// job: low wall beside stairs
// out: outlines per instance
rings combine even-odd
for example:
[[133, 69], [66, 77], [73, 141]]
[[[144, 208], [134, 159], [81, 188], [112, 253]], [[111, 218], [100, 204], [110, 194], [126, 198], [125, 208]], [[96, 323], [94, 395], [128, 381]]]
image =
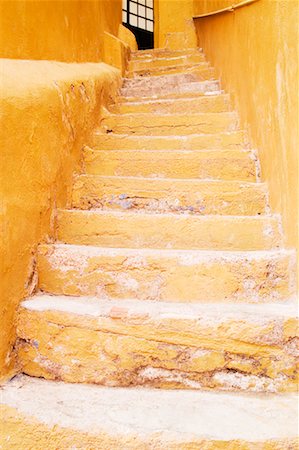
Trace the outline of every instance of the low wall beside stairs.
[[1, 191], [1, 235], [0, 256], [1, 260], [0, 335], [0, 380], [10, 376], [17, 370], [14, 363], [15, 313], [21, 299], [30, 294], [36, 284], [35, 263], [35, 247], [40, 241], [51, 240], [53, 231], [53, 214], [56, 207], [67, 205], [73, 172], [79, 167], [81, 150], [86, 141], [100, 119], [101, 108], [113, 102], [121, 82], [121, 75], [119, 70], [102, 63], [84, 63], [80, 64], [43, 61], [8, 60], [2, 59], [1, 64], [1, 94], [0, 98], [2, 115], [0, 131], [1, 141], [0, 187]]

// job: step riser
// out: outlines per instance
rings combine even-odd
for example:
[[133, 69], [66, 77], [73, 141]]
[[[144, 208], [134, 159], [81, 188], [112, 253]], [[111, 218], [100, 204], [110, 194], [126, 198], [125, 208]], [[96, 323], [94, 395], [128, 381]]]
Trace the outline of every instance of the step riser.
[[[111, 312], [112, 317], [96, 317], [72, 314], [67, 312], [47, 311], [40, 312], [22, 309], [18, 320], [19, 356], [24, 374], [69, 382], [94, 383], [110, 386], [140, 386], [176, 389], [210, 389], [234, 391], [271, 392], [296, 392], [296, 357], [289, 353], [296, 338], [297, 323], [295, 319], [266, 318], [261, 323], [258, 318], [235, 317], [231, 318], [201, 317], [190, 319], [151, 317], [147, 314], [131, 316], [128, 310], [114, 312], [112, 307]], [[275, 330], [286, 330], [283, 334], [279, 333], [275, 340]]]
[[100, 150], [151, 150], [205, 150], [212, 149], [241, 150], [246, 146], [244, 133], [241, 131], [230, 133], [223, 133], [208, 135], [197, 135], [182, 137], [171, 137], [141, 136], [143, 137], [128, 135], [121, 136], [113, 134], [104, 134], [100, 132], [94, 133], [93, 144]]
[[172, 182], [160, 180], [110, 177], [102, 178], [95, 176], [82, 175], [76, 179], [73, 189], [73, 207], [79, 209], [102, 208], [111, 208], [121, 210], [137, 210], [167, 212], [182, 212], [189, 211], [195, 214], [257, 215], [265, 213], [267, 203], [265, 186], [258, 184], [254, 185], [245, 183], [221, 182], [192, 182], [176, 180]]
[[218, 113], [230, 111], [231, 107], [228, 95], [218, 95], [216, 96], [204, 96], [193, 99], [168, 101], [157, 101], [150, 103], [143, 102], [137, 103], [130, 103], [116, 104], [109, 108], [112, 113], [124, 114], [136, 113], [169, 113], [189, 113], [207, 112]]
[[152, 114], [138, 115], [112, 115], [102, 120], [101, 124], [103, 132], [113, 132], [119, 134], [128, 134], [145, 135], [149, 136], [154, 135], [160, 136], [200, 134], [209, 134], [225, 132], [232, 132], [238, 130], [238, 121], [235, 113], [231, 112], [225, 113], [208, 113], [189, 115], [156, 115]]
[[294, 259], [288, 254], [275, 254], [253, 258], [248, 254], [237, 256], [226, 256], [223, 252], [219, 256], [197, 253], [196, 257], [192, 252], [135, 251], [123, 250], [84, 248], [73, 246], [52, 246], [42, 245], [39, 251], [38, 265], [39, 275], [39, 287], [43, 291], [55, 294], [74, 295], [93, 295], [108, 298], [135, 298], [141, 300], [184, 302], [278, 302], [288, 299], [294, 295]]
[[150, 70], [158, 68], [166, 68], [169, 66], [178, 66], [194, 64], [205, 62], [205, 58], [203, 54], [197, 53], [199, 54], [193, 54], [186, 56], [178, 56], [170, 58], [141, 59], [137, 60], [136, 59], [129, 62], [129, 71], [132, 72], [140, 70]]
[[164, 84], [158, 83], [157, 86], [150, 85], [144, 82], [144, 87], [139, 83], [134, 87], [136, 80], [132, 80], [133, 85], [125, 86], [120, 89], [120, 95], [127, 97], [149, 97], [156, 98], [161, 96], [165, 97], [167, 95], [183, 95], [190, 94], [194, 95], [194, 93], [200, 94], [204, 94], [212, 92], [219, 92], [220, 89], [218, 81], [202, 82], [195, 82], [193, 74], [190, 78], [190, 76], [184, 81], [178, 80], [171, 82], [166, 80]]
[[216, 78], [214, 68], [212, 68], [206, 63], [201, 63], [197, 65], [192, 65], [181, 66], [183, 65], [163, 67], [151, 69], [146, 68], [144, 69], [129, 71], [127, 73], [128, 78], [135, 79], [141, 77], [157, 77], [171, 75], [177, 75], [189, 73], [193, 73], [197, 75], [199, 80], [208, 80]]
[[170, 87], [176, 88], [181, 85], [191, 85], [195, 87], [198, 85], [211, 86], [219, 85], [219, 81], [215, 80], [212, 76], [214, 70], [204, 64], [204, 67], [194, 69], [181, 73], [168, 74], [157, 76], [147, 76], [131, 78], [123, 78], [122, 88], [134, 88], [139, 89], [143, 88], [158, 89]]
[[59, 210], [57, 220], [57, 237], [59, 241], [67, 244], [90, 245], [97, 245], [102, 247], [129, 248], [186, 249], [215, 250], [267, 250], [279, 248], [281, 244], [281, 239], [278, 220], [274, 217], [229, 217], [225, 216], [199, 217], [187, 215], [136, 214], [127, 212], [123, 213], [115, 213], [72, 210]]
[[136, 52], [132, 52], [131, 57], [131, 61], [137, 61], [150, 59], [157, 58], [164, 58], [185, 57], [195, 55], [200, 55], [205, 56], [202, 52], [198, 50], [193, 48], [181, 50], [174, 50], [163, 48], [159, 49], [145, 50]]
[[160, 93], [159, 95], [152, 97], [141, 97], [137, 95], [136, 97], [129, 97], [119, 96], [117, 99], [117, 103], [122, 104], [127, 104], [139, 102], [152, 102], [162, 100], [167, 100], [172, 101], [181, 99], [186, 101], [187, 100], [191, 101], [195, 99], [199, 101], [204, 98], [214, 97], [215, 96], [226, 95], [220, 90], [214, 88], [214, 90], [205, 92], [204, 93], [203, 88], [201, 88], [202, 92], [199, 91], [178, 93], [179, 92], [174, 92], [167, 94]]
[[187, 153], [170, 151], [170, 152], [111, 151], [95, 151], [91, 149], [85, 148], [84, 155], [84, 165], [87, 173], [96, 175], [115, 176], [135, 176], [139, 177], [172, 178], [206, 179], [223, 180], [256, 181], [256, 172], [255, 161], [249, 157], [249, 153], [245, 152], [226, 151], [214, 152], [193, 152]]

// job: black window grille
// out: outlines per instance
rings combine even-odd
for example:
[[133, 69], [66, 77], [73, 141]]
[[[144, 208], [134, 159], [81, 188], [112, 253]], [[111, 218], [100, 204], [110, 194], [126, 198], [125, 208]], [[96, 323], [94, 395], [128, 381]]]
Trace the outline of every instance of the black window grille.
[[123, 0], [122, 13], [122, 18], [123, 24], [128, 25], [131, 27], [137, 28], [153, 33], [154, 29], [154, 8], [153, 6], [154, 0]]

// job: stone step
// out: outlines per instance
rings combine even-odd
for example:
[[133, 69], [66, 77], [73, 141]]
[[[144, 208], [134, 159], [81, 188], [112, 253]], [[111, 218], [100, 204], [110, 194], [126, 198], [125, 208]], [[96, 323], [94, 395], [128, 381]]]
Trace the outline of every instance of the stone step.
[[218, 92], [220, 91], [219, 81], [196, 81], [194, 74], [186, 74], [182, 75], [172, 75], [160, 77], [149, 77], [148, 82], [146, 77], [140, 77], [140, 79], [129, 79], [125, 80], [125, 85], [120, 90], [120, 95], [127, 97], [142, 97], [146, 98], [150, 97], [155, 98], [170, 95], [198, 95], [198, 94], [202, 95], [207, 93]]
[[152, 77], [177, 74], [181, 74], [192, 73], [197, 75], [199, 79], [204, 80], [215, 79], [215, 75], [216, 73], [214, 68], [210, 66], [207, 62], [201, 62], [197, 63], [186, 63], [183, 65], [179, 64], [167, 65], [161, 67], [145, 68], [129, 70], [126, 75], [128, 78], [147, 77]]
[[22, 302], [17, 327], [19, 359], [23, 372], [29, 375], [68, 382], [93, 383], [109, 386], [142, 386], [175, 389], [210, 389], [253, 392], [296, 392], [298, 379], [296, 351], [296, 341], [299, 337], [296, 305], [265, 305], [195, 304], [143, 302], [128, 300], [115, 301], [84, 297], [38, 295]]
[[215, 87], [215, 79], [211, 79], [211, 75], [215, 72], [205, 63], [196, 68], [192, 67], [187, 71], [181, 73], [167, 74], [162, 75], [153, 77], [154, 76], [141, 76], [133, 78], [123, 78], [122, 87], [125, 88], [148, 88], [161, 90], [167, 87], [177, 87], [183, 84], [191, 84], [191, 85], [204, 82], [205, 86], [210, 86]]
[[59, 295], [93, 295], [105, 298], [135, 298], [141, 300], [149, 300], [179, 302], [205, 302], [262, 303], [286, 301], [295, 295], [295, 252], [289, 250], [237, 252], [146, 249], [119, 249], [59, 244], [45, 244], [39, 246], [38, 259], [39, 287], [42, 291]]
[[88, 245], [97, 245], [102, 247], [127, 248], [187, 249], [236, 251], [241, 250], [269, 250], [281, 247], [281, 241], [280, 222], [277, 216], [197, 216], [186, 214], [164, 213], [157, 214], [153, 213], [92, 210], [74, 210], [59, 209], [57, 213], [57, 235], [58, 241], [69, 244]]
[[260, 215], [268, 211], [267, 191], [265, 184], [233, 181], [205, 181], [193, 179], [142, 178], [134, 177], [102, 176], [82, 174], [76, 177], [73, 188], [73, 197], [72, 204], [74, 208], [83, 209], [98, 208], [109, 209], [169, 212], [189, 212], [193, 214]]
[[109, 108], [110, 112], [119, 114], [142, 113], [159, 113], [166, 114], [172, 113], [176, 114], [181, 113], [188, 113], [188, 114], [201, 112], [204, 113], [217, 113], [229, 111], [232, 109], [229, 96], [230, 95], [224, 94], [217, 95], [203, 96], [193, 98], [173, 99], [161, 99], [149, 101], [123, 102], [117, 103]]
[[235, 150], [242, 150], [248, 146], [247, 141], [247, 136], [244, 131], [239, 131], [211, 134], [198, 134], [182, 136], [136, 136], [127, 134], [123, 135], [111, 133], [107, 133], [97, 130], [94, 134], [92, 140], [92, 144], [95, 150], [148, 150], [152, 151], [157, 150], [212, 150], [216, 149]]
[[187, 151], [163, 150], [96, 150], [85, 146], [84, 151], [84, 166], [87, 173], [96, 175], [115, 176], [129, 176], [163, 178], [185, 178], [225, 180], [256, 181], [257, 177], [256, 172], [256, 163], [250, 151], [226, 150]]
[[201, 62], [205, 62], [205, 57], [202, 53], [198, 52], [191, 53], [174, 55], [168, 57], [160, 58], [137, 58], [129, 60], [129, 71], [152, 69], [157, 68], [173, 66], [182, 66], [192, 64], [196, 64]]
[[204, 56], [203, 52], [200, 49], [192, 48], [180, 50], [174, 50], [166, 48], [140, 50], [131, 53], [131, 61], [137, 61], [149, 59], [150, 60], [155, 59], [164, 59], [178, 57], [184, 57], [196, 55], [201, 55], [203, 58]]
[[152, 135], [165, 136], [178, 135], [180, 136], [192, 134], [212, 134], [216, 133], [237, 131], [239, 128], [238, 117], [235, 112], [222, 112], [220, 113], [166, 114], [148, 113], [126, 114], [110, 114], [101, 120], [101, 129], [107, 133], [145, 135], [149, 136]]
[[118, 104], [123, 103], [128, 105], [131, 103], [136, 103], [153, 102], [163, 100], [193, 100], [197, 98], [200, 101], [201, 98], [210, 97], [210, 96], [214, 97], [220, 95], [228, 95], [222, 90], [202, 91], [198, 90], [193, 92], [192, 91], [188, 92], [176, 93], [177, 92], [164, 93], [160, 92], [159, 95], [153, 95], [148, 97], [142, 96], [144, 97], [130, 97], [118, 96], [116, 100]]
[[275, 450], [297, 449], [297, 405], [298, 397], [294, 394], [279, 395], [275, 394], [264, 395], [235, 393], [129, 388], [112, 388], [80, 384], [57, 382], [28, 377], [23, 375], [14, 378], [2, 388], [0, 418], [3, 441], [12, 449], [32, 449], [34, 439], [38, 439], [38, 448], [51, 450], [76, 448], [80, 449], [115, 450], [148, 450], [159, 449], [176, 450], [180, 449], [207, 450], [226, 448], [260, 450], [261, 448]]

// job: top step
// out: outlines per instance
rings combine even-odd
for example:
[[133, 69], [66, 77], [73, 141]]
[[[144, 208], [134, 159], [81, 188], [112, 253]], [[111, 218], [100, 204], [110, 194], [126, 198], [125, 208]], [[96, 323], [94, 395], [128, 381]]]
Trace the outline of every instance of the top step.
[[161, 58], [150, 58], [134, 59], [129, 62], [129, 69], [130, 71], [146, 69], [151, 69], [163, 67], [168, 66], [180, 66], [188, 64], [195, 64], [200, 63], [205, 61], [204, 55], [200, 53], [193, 53], [191, 54], [174, 56]]
[[202, 51], [198, 50], [200, 49], [192, 48], [181, 50], [173, 50], [165, 48], [155, 48], [157, 49], [138, 50], [140, 51], [132, 52], [131, 55], [131, 60], [138, 60], [158, 58], [167, 58], [183, 56], [187, 56], [199, 54], [199, 55], [203, 55]]

